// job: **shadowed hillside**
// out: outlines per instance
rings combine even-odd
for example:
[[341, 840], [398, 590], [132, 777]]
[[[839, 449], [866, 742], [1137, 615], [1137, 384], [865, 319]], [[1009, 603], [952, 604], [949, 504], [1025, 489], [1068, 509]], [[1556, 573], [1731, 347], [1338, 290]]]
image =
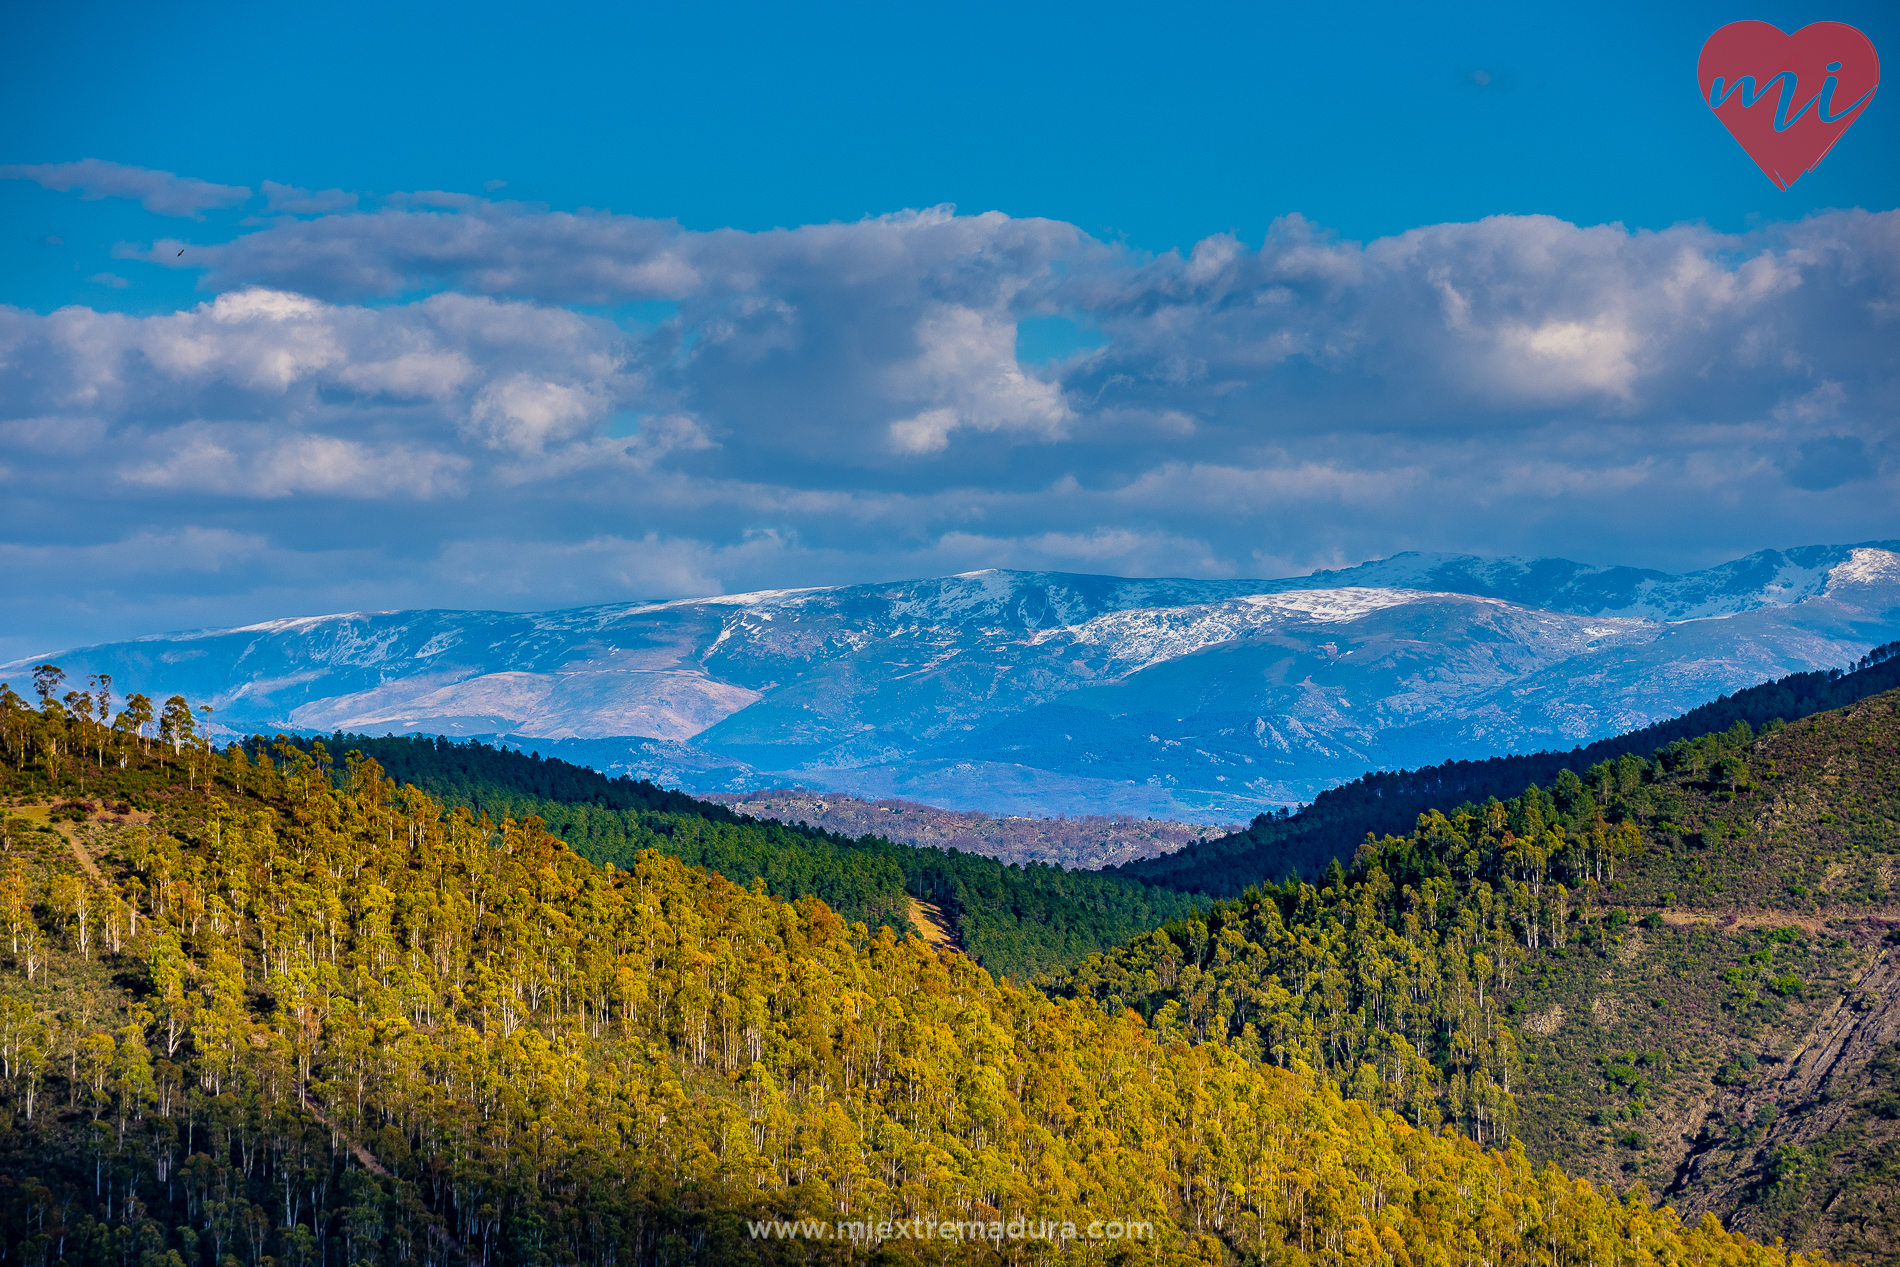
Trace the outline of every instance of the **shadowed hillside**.
[[1796, 674], [1725, 696], [1672, 720], [1566, 752], [1546, 752], [1476, 761], [1455, 761], [1413, 770], [1368, 773], [1352, 783], [1323, 792], [1297, 813], [1260, 815], [1244, 831], [1115, 868], [1116, 874], [1200, 893], [1232, 896], [1257, 883], [1295, 875], [1315, 878], [1332, 858], [1350, 859], [1366, 835], [1406, 831], [1420, 812], [1469, 800], [1512, 797], [1529, 785], [1550, 784], [1562, 770], [1576, 771], [1629, 754], [1644, 758], [1668, 743], [1730, 728], [1739, 721], [1758, 728], [1775, 720], [1789, 721], [1845, 706], [1900, 685], [1900, 643], [1888, 643], [1865, 656], [1855, 670]]

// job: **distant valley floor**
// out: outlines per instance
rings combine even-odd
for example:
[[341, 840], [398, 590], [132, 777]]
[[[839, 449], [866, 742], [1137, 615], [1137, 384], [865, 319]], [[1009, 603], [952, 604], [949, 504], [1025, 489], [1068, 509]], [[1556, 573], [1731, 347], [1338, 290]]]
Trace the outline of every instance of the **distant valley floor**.
[[1072, 868], [1096, 869], [1171, 853], [1194, 843], [1238, 830], [1237, 826], [1118, 815], [1092, 815], [1076, 817], [993, 816], [985, 813], [943, 809], [907, 800], [889, 799], [871, 801], [803, 788], [778, 788], [758, 792], [713, 794], [705, 798], [743, 814], [790, 823], [797, 822], [854, 837], [871, 834], [914, 846], [954, 848], [1017, 864], [1050, 863]]

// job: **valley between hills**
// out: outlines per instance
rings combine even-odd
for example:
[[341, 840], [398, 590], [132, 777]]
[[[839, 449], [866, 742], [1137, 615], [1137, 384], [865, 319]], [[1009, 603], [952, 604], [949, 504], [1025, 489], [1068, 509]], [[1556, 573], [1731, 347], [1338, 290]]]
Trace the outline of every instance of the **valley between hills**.
[[947, 810], [900, 798], [875, 801], [801, 788], [778, 788], [749, 793], [712, 793], [705, 799], [757, 818], [806, 823], [823, 830], [851, 836], [875, 835], [913, 846], [954, 849], [1019, 864], [1040, 863], [1072, 868], [1097, 869], [1174, 852], [1196, 843], [1233, 834], [1240, 827], [1118, 815], [1036, 817]]
[[[335, 733], [208, 742], [188, 701], [111, 713], [46, 677], [39, 708], [0, 690], [0, 949], [0, 1234], [23, 1261], [160, 1263], [1004, 1261], [1900, 1263], [1900, 647], [1881, 647], [1851, 670], [1786, 677], [1590, 748], [1375, 775], [1227, 834], [1092, 871], [769, 818], [630, 778], [467, 740]], [[955, 1223], [954, 1245], [877, 1233], [878, 1214]], [[1078, 1228], [1049, 1240], [1011, 1238], [1010, 1220], [1045, 1213]], [[1145, 1228], [1140, 1246], [1087, 1235], [1110, 1221]], [[789, 1240], [773, 1220], [863, 1231]]]

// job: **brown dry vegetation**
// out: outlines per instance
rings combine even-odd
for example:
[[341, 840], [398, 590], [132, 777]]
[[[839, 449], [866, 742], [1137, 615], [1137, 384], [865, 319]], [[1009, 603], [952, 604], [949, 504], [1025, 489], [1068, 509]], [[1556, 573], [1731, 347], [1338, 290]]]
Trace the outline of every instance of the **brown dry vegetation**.
[[1162, 855], [1239, 829], [1234, 826], [1135, 818], [1123, 815], [1039, 818], [947, 810], [897, 798], [873, 801], [799, 788], [779, 788], [755, 793], [711, 795], [707, 799], [756, 818], [799, 823], [851, 836], [875, 835], [921, 847], [953, 848], [1017, 864], [1044, 863], [1073, 868], [1095, 869]]

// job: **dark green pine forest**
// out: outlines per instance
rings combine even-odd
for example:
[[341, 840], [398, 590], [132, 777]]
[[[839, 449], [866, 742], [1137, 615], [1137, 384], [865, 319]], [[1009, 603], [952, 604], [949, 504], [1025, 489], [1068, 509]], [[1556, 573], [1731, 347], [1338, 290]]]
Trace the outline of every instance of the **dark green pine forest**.
[[[260, 736], [216, 747], [190, 702], [73, 688], [43, 665], [27, 698], [0, 686], [0, 1262], [170, 1264], [911, 1262], [916, 1261], [1475, 1264], [1900, 1262], [1900, 699], [1890, 647], [1847, 674], [1799, 675], [1592, 749], [1375, 776], [1229, 838], [1111, 873], [1066, 872], [750, 819], [675, 792], [481, 744], [410, 738]], [[951, 1242], [899, 1232], [924, 1218], [958, 1228]], [[1008, 1232], [1018, 1215], [1053, 1230], [1041, 1239]]]

